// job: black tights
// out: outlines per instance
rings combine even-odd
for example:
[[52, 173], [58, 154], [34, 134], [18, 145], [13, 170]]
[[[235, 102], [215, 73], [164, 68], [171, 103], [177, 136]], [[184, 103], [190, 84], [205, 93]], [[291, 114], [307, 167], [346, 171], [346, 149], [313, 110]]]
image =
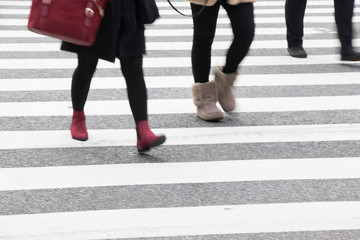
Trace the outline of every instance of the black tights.
[[[243, 3], [236, 5], [228, 5], [225, 0], [221, 2], [217, 2], [214, 6], [206, 7], [201, 14], [193, 18], [194, 28], [194, 33], [192, 51], [191, 56], [193, 73], [195, 82], [199, 82], [203, 83], [209, 81], [209, 76], [211, 65], [211, 47], [214, 39], [220, 5], [222, 5], [226, 11], [230, 19], [234, 37], [233, 41], [227, 53], [225, 65], [223, 68], [223, 73], [232, 73], [236, 72], [240, 63], [246, 55], [254, 38], [255, 25], [254, 20], [254, 11], [252, 3]], [[191, 4], [192, 12], [195, 13], [201, 9], [202, 5]]]
[[[123, 73], [127, 86], [127, 90], [130, 107], [133, 114], [134, 119], [136, 123], [143, 120], [147, 120], [147, 92], [143, 74], [142, 57], [136, 57], [138, 58], [124, 59], [120, 59], [122, 73]], [[78, 65], [74, 72], [72, 80], [71, 93], [73, 108], [75, 111], [79, 111], [83, 110], [86, 102], [92, 78], [96, 70], [98, 59], [84, 55], [78, 54]]]

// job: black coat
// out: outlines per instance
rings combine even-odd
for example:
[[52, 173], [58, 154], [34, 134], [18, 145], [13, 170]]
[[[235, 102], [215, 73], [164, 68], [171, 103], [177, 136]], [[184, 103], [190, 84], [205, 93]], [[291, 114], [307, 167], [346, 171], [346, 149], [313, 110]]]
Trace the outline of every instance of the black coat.
[[158, 11], [154, 0], [111, 0], [106, 6], [104, 19], [103, 19], [96, 39], [93, 45], [88, 47], [76, 45], [68, 42], [63, 42], [60, 49], [63, 50], [83, 54], [113, 62], [115, 61], [116, 57], [120, 58], [137, 57], [145, 53], [145, 47], [144, 24], [152, 22], [159, 17]]

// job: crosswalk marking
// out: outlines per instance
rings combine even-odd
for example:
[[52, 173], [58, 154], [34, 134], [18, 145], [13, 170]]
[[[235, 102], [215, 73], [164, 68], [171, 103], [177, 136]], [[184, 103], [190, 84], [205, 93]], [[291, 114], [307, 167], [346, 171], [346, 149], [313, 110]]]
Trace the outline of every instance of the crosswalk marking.
[[[193, 24], [192, 19], [176, 19], [168, 18], [170, 19], [163, 18], [161, 18], [155, 22], [158, 25], [171, 25], [178, 24], [187, 25], [191, 25]], [[309, 16], [304, 19], [305, 24], [306, 23], [325, 23], [332, 22], [334, 21], [334, 17], [330, 16]], [[0, 22], [0, 26], [26, 26], [28, 21], [27, 19], [13, 19], [7, 18], [9, 19], [4, 19]], [[279, 23], [284, 24], [286, 20], [282, 17], [280, 17], [264, 18], [259, 17], [255, 19], [255, 23], [259, 24], [262, 23]], [[226, 18], [219, 18], [218, 20], [218, 24], [229, 24], [230, 20]], [[354, 24], [360, 22], [360, 17], [354, 16], [353, 20]]]
[[356, 201], [350, 202], [323, 202], [301, 203], [258, 204], [250, 205], [236, 205], [166, 208], [129, 209], [59, 213], [54, 213], [31, 215], [0, 216], [0, 225], [3, 229], [0, 237], [5, 238], [9, 236], [13, 239], [47, 239], [51, 240], [64, 239], [72, 239], [77, 240], [86, 239], [132, 238], [170, 236], [183, 236], [218, 234], [269, 232], [314, 231], [359, 229], [360, 202]]
[[[40, 52], [44, 51], [47, 52], [55, 51], [59, 51], [59, 43], [17, 43], [1, 44], [0, 42], [0, 51], [5, 52], [20, 52], [33, 51], [35, 50]], [[171, 50], [191, 50], [192, 42], [167, 42], [165, 46], [163, 42], [152, 42], [147, 44], [147, 50], [152, 51], [156, 50], [160, 51]], [[286, 48], [286, 40], [271, 41], [267, 41], [263, 40], [261, 41], [254, 41], [252, 44], [252, 49], [272, 48], [277, 49]], [[340, 43], [338, 39], [331, 39], [327, 40], [309, 40], [303, 47], [316, 48], [321, 48], [325, 45], [328, 47], [340, 47]], [[212, 49], [217, 50], [221, 49], [223, 50], [227, 49], [231, 43], [230, 41], [218, 41], [213, 44]], [[360, 46], [360, 39], [354, 39], [354, 46]]]
[[[146, 29], [146, 36], [151, 37], [165, 37], [170, 36], [174, 37], [179, 36], [193, 36], [193, 30], [191, 29]], [[25, 31], [19, 30], [20, 31], [8, 30], [0, 30], [0, 38], [17, 38], [22, 37], [31, 38], [48, 39], [52, 41], [57, 41], [48, 37], [34, 33], [29, 31]], [[286, 29], [281, 27], [279, 28], [262, 28], [258, 27], [260, 28], [256, 28], [256, 35], [282, 35], [286, 33]], [[312, 34], [337, 33], [333, 29], [325, 28], [308, 28], [304, 29], [305, 34]], [[232, 36], [231, 30], [227, 28], [223, 28], [219, 27], [216, 31], [216, 36]]]
[[246, 160], [176, 163], [155, 163], [153, 164], [145, 163], [118, 165], [112, 164], [110, 165], [74, 166], [0, 169], [0, 191], [11, 191], [22, 190], [71, 188], [109, 186], [156, 184], [202, 183], [221, 182], [258, 181], [290, 180], [309, 179], [343, 179], [360, 178], [360, 158], [319, 158], [315, 159], [276, 159]]
[[[356, 85], [360, 84], [360, 72], [348, 72], [346, 73], [319, 73], [291, 74], [262, 74], [240, 75], [239, 80], [234, 83], [235, 87], [276, 86], [305, 86], [328, 85]], [[1, 91], [38, 91], [61, 90], [70, 90], [71, 82], [71, 78], [32, 78], [30, 79], [0, 79], [0, 85]], [[146, 79], [147, 88], [189, 88], [193, 83], [193, 76], [148, 76]], [[125, 81], [123, 77], [94, 77], [92, 83], [92, 89], [125, 89], [126, 87]]]
[[[246, 143], [284, 142], [302, 142], [325, 141], [360, 141], [360, 124], [327, 124], [325, 125], [295, 125], [273, 126], [228, 127], [181, 128], [161, 129], [154, 129], [155, 133], [166, 132], [168, 137], [164, 145], [196, 145], [213, 144]], [[137, 140], [133, 129], [116, 129], [94, 130], [90, 129], [89, 132], [92, 138], [85, 142], [73, 141], [69, 141], [69, 130], [35, 131], [0, 131], [0, 149], [54, 148], [98, 147], [101, 146], [131, 146]]]
[[[3, 8], [5, 9], [0, 9], [0, 14], [5, 15], [23, 15], [28, 16], [29, 14], [29, 9], [7, 9]], [[267, 14], [282, 14], [284, 13], [284, 9], [256, 9], [255, 7], [255, 15], [258, 14], [264, 15]], [[331, 14], [335, 11], [334, 10], [333, 8], [326, 8], [320, 9], [322, 8], [318, 8], [314, 9], [307, 9], [306, 12], [308, 14], [313, 14], [326, 13]], [[170, 10], [160, 9], [159, 12], [161, 16], [167, 15], [171, 15], [171, 17], [174, 13], [174, 10]], [[219, 16], [225, 15], [226, 11], [222, 9], [221, 9], [219, 13]], [[356, 13], [360, 12], [360, 9], [354, 9], [355, 14]], [[189, 7], [188, 10], [189, 12]]]
[[[360, 96], [321, 96], [317, 97], [287, 97], [265, 98], [236, 98], [236, 107], [233, 113], [242, 112], [277, 112], [292, 111], [341, 110], [359, 109]], [[59, 102], [16, 102], [0, 103], [0, 116], [4, 117], [25, 116], [66, 116], [72, 114], [71, 107], [71, 102]], [[195, 113], [196, 109], [193, 108], [193, 99], [150, 99], [148, 102], [149, 110], [149, 114], [178, 114]], [[104, 100], [102, 101], [87, 101], [86, 108], [87, 115], [127, 115], [131, 114], [127, 100]]]
[[[358, 65], [358, 63], [341, 62], [339, 55], [312, 55], [305, 59], [285, 58], [282, 56], [250, 56], [245, 59], [242, 66], [256, 66], [297, 65], [308, 65], [331, 64], [349, 64]], [[77, 59], [0, 59], [0, 69], [72, 69], [77, 65]], [[144, 68], [153, 68], [186, 67], [191, 67], [191, 60], [187, 57], [167, 57], [165, 58], [161, 57], [151, 58], [144, 58]], [[118, 68], [120, 65], [104, 61], [99, 61], [98, 66], [99, 69], [104, 68]], [[213, 57], [211, 66], [219, 66], [226, 58], [225, 57]], [[115, 63], [119, 63], [117, 59]]]

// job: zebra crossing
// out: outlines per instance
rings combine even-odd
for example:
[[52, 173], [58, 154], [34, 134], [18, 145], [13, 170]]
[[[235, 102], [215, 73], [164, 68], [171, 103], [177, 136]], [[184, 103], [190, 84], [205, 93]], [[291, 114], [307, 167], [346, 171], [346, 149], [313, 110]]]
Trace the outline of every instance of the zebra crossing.
[[[255, 38], [248, 56], [241, 65], [239, 79], [235, 84], [236, 110], [217, 123], [208, 123], [197, 118], [191, 96], [190, 86], [193, 82], [190, 58], [192, 35], [192, 21], [177, 14], [165, 0], [157, 0], [161, 18], [146, 28], [147, 54], [144, 60], [144, 68], [148, 90], [149, 120], [154, 132], [167, 134], [167, 140], [164, 145], [144, 155], [137, 154], [134, 125], [127, 99], [125, 83], [118, 63], [99, 62], [85, 109], [90, 139], [85, 142], [75, 141], [70, 138], [69, 127], [72, 112], [70, 94], [71, 75], [76, 64], [75, 55], [59, 50], [59, 41], [29, 32], [26, 27], [31, 0], [0, 1], [0, 239], [93, 240], [107, 239], [202, 240], [228, 239], [251, 240], [299, 239], [304, 240], [358, 240], [360, 232], [360, 63], [340, 62], [339, 43], [333, 17], [333, 2], [329, 0], [310, 0], [306, 11], [304, 46], [309, 54], [307, 59], [289, 58], [285, 48], [284, 0], [260, 0], [255, 3], [256, 29]], [[212, 66], [221, 65], [232, 37], [225, 11], [221, 11], [213, 51]], [[189, 11], [189, 2], [177, 0], [172, 2], [182, 11]], [[355, 33], [359, 30], [359, 9], [357, 4], [354, 19]], [[360, 36], [355, 35], [354, 45], [360, 47]]]

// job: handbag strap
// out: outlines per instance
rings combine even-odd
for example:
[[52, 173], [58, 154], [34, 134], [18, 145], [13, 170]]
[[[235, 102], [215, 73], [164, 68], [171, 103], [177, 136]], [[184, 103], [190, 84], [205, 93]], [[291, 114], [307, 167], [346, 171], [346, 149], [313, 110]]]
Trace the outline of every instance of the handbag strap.
[[171, 3], [171, 0], [167, 0], [167, 1], [172, 8], [181, 15], [187, 17], [195, 17], [201, 14], [205, 8], [207, 3], [208, 3], [208, 0], [205, 0], [204, 6], [203, 4], [202, 7], [197, 13], [188, 15], [181, 12]]
[[106, 4], [111, 1], [109, 0], [91, 0], [94, 2], [98, 9], [99, 13], [102, 18], [104, 17], [105, 9]]

